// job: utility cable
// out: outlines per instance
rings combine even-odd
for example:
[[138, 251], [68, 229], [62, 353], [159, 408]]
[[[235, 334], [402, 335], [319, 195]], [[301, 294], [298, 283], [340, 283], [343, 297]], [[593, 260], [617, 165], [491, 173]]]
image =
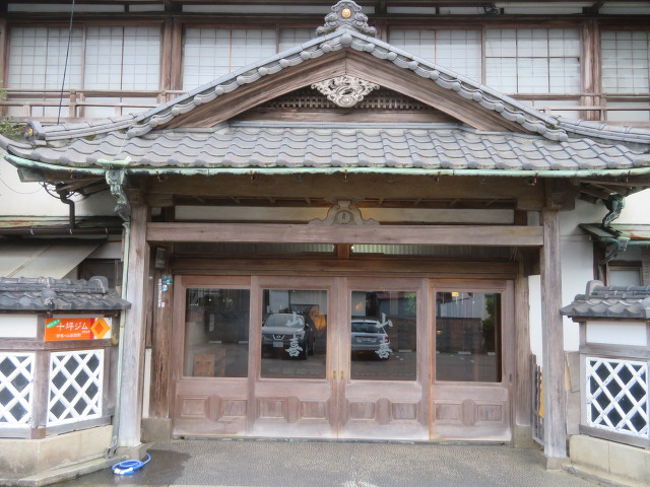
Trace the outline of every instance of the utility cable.
[[67, 71], [69, 55], [72, 33], [72, 28], [74, 16], [75, 4], [75, 0], [72, 0], [69, 24], [69, 28], [67, 46], [64, 67], [61, 88], [57, 119], [57, 124], [60, 124], [60, 119], [62, 107], [63, 95]]

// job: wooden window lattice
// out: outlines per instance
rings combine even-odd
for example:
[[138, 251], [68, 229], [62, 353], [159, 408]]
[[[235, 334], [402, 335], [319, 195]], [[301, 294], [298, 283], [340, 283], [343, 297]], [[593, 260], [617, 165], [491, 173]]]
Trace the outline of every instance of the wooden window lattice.
[[31, 420], [32, 412], [32, 398], [34, 353], [0, 353], [0, 427], [6, 427], [27, 426]]
[[587, 421], [589, 426], [597, 428], [644, 438], [648, 438], [649, 434], [648, 387], [648, 367], [646, 363], [637, 361], [586, 357], [586, 389]]
[[98, 418], [102, 413], [104, 350], [83, 350], [81, 351], [59, 352], [50, 354], [50, 382], [47, 425], [51, 426]]

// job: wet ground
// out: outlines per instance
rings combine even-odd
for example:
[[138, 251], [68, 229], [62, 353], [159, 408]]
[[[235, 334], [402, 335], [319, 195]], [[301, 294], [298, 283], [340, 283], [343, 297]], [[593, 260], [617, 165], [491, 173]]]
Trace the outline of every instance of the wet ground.
[[546, 471], [543, 466], [541, 452], [530, 449], [515, 449], [507, 446], [442, 444], [256, 440], [178, 440], [155, 444], [150, 450], [153, 461], [133, 476], [115, 477], [109, 469], [56, 485], [60, 487], [132, 485], [167, 486], [171, 485], [273, 487], [485, 487], [592, 487], [598, 484], [584, 480], [562, 471]]

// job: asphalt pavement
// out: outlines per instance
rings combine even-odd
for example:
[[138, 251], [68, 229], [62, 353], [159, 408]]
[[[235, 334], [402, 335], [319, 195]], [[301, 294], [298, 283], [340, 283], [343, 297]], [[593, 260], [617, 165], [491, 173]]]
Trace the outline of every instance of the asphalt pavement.
[[152, 461], [134, 476], [116, 477], [108, 469], [57, 485], [61, 487], [84, 486], [167, 486], [272, 487], [449, 487], [592, 487], [599, 484], [579, 478], [564, 471], [547, 471], [544, 467], [541, 452], [534, 449], [518, 449], [503, 445], [463, 445], [455, 444], [309, 441], [237, 439], [221, 440], [176, 440], [154, 444], [150, 451]]

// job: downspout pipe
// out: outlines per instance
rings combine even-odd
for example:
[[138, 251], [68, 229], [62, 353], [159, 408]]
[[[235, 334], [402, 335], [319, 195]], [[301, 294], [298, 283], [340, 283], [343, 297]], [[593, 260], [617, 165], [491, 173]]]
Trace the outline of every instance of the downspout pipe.
[[76, 225], [75, 210], [75, 202], [69, 198], [70, 193], [66, 192], [60, 192], [59, 195], [60, 200], [65, 204], [69, 206], [69, 226], [70, 230], [74, 230]]

